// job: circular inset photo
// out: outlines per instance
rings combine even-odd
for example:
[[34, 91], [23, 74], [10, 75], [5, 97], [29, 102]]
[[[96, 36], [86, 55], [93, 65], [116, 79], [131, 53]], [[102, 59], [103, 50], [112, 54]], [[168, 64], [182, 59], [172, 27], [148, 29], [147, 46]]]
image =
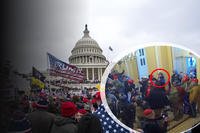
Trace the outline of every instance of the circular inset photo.
[[161, 133], [168, 132], [170, 133], [187, 131], [200, 123], [200, 87], [198, 79], [200, 79], [200, 59], [198, 55], [189, 50], [173, 44], [165, 45], [160, 44], [154, 46], [152, 45], [133, 49], [121, 56], [119, 60], [111, 62], [104, 75], [104, 79], [101, 84], [105, 90], [105, 95], [102, 94], [103, 103], [109, 114], [114, 120], [130, 131], [134, 131], [152, 133]]

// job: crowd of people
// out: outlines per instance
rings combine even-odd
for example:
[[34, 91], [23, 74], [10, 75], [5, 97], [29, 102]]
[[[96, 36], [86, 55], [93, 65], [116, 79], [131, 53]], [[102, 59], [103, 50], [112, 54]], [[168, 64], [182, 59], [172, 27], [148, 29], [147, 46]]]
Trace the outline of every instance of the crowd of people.
[[[99, 109], [102, 104], [99, 90], [90, 93], [88, 89], [84, 89], [78, 94], [71, 90], [65, 90], [63, 89], [52, 92], [47, 89], [41, 89], [37, 91], [33, 91], [27, 95], [25, 92], [21, 91], [15, 101], [11, 101], [3, 108], [5, 113], [1, 113], [1, 119], [5, 120], [0, 126], [4, 128], [3, 132], [8, 132], [12, 133], [16, 132], [23, 133], [103, 133], [112, 128], [108, 125], [106, 130], [106, 125], [103, 119], [104, 115], [100, 115], [103, 108]], [[156, 87], [150, 82], [149, 77], [143, 77], [137, 83], [125, 74], [114, 71], [109, 74], [105, 88], [106, 88], [105, 92], [108, 104], [113, 114], [123, 123], [129, 127], [145, 133], [162, 133], [167, 132], [168, 120], [167, 111], [171, 109], [172, 103], [169, 97], [175, 89], [180, 95], [182, 90], [189, 93], [190, 87], [198, 85], [198, 79], [194, 76], [182, 75], [174, 71], [171, 77], [170, 83], [164, 87]], [[167, 82], [163, 74], [159, 71], [158, 75], [152, 78], [152, 82], [158, 86], [161, 86]], [[121, 128], [118, 130], [112, 129], [115, 132], [128, 132]], [[180, 85], [183, 90], [179, 89]], [[106, 119], [110, 119], [108, 116]]]
[[[184, 114], [190, 114], [190, 108], [185, 111], [186, 105], [183, 101], [186, 100], [190, 104], [188, 96], [190, 92], [190, 88], [198, 85], [198, 80], [195, 75], [191, 74], [187, 74], [179, 73], [174, 70], [170, 81], [166, 84], [167, 82], [163, 73], [159, 71], [158, 75], [152, 77], [152, 79], [150, 82], [150, 76], [148, 77], [145, 76], [136, 82], [134, 82], [131, 78], [124, 74], [124, 72], [120, 73], [116, 71], [114, 71], [109, 74], [106, 85], [106, 95], [108, 104], [111, 110], [115, 116], [123, 122], [123, 123], [131, 128], [137, 129], [137, 128], [141, 129], [145, 132], [167, 132], [168, 123], [168, 111], [173, 111], [174, 114], [177, 114], [179, 108]], [[191, 103], [193, 104], [193, 111], [195, 112], [196, 107], [195, 103]], [[179, 97], [173, 97], [175, 92]], [[176, 104], [172, 100], [180, 102]], [[176, 110], [172, 110], [174, 105]], [[177, 109], [179, 103], [180, 107]], [[174, 115], [175, 119], [178, 118]]]
[[101, 103], [100, 92], [96, 92], [95, 94], [82, 92], [81, 91], [82, 95], [76, 95], [71, 93], [65, 92], [55, 92], [51, 93], [47, 90], [43, 90], [39, 91], [35, 91], [30, 93], [30, 95], [26, 95], [25, 92], [21, 91], [18, 98], [14, 101], [10, 101], [6, 107], [8, 107], [4, 116], [6, 118], [3, 125], [4, 129], [3, 132], [22, 133], [95, 133], [93, 132], [100, 133], [104, 131], [101, 126], [100, 121], [94, 112], [96, 111], [98, 107]]

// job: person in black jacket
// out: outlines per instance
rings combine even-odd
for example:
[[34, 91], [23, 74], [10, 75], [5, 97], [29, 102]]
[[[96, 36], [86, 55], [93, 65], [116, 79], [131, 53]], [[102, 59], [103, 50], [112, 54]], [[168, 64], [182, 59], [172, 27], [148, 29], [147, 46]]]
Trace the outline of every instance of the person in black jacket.
[[148, 78], [146, 77], [142, 77], [142, 79], [143, 80], [139, 81], [140, 86], [141, 84], [140, 91], [142, 94], [142, 98], [144, 98], [146, 93], [146, 91], [148, 87]]
[[80, 119], [80, 120], [78, 124], [78, 133], [103, 133], [102, 127], [100, 121], [98, 117], [90, 113], [89, 113], [85, 115]]
[[148, 103], [151, 109], [155, 109], [154, 110], [156, 114], [156, 117], [160, 117], [162, 110], [162, 108], [163, 110], [165, 106], [169, 106], [170, 104], [169, 100], [164, 90], [162, 89], [164, 88], [161, 88], [153, 87], [150, 92], [149, 96], [145, 99]]
[[145, 109], [147, 110], [144, 110], [143, 114], [145, 118], [144, 125], [143, 123], [142, 128], [144, 132], [145, 133], [166, 133], [167, 131], [167, 119], [164, 119], [163, 121], [162, 117], [158, 118], [155, 118], [155, 114], [154, 110], [150, 109]]
[[123, 123], [129, 127], [133, 129], [133, 123], [135, 122], [136, 108], [134, 104], [135, 103], [132, 103], [128, 104], [123, 108], [122, 113], [122, 118], [121, 118]]
[[134, 93], [135, 89], [135, 85], [133, 81], [134, 80], [128, 79], [130, 80], [125, 81], [124, 85], [125, 87], [125, 93], [127, 97], [128, 102], [130, 103], [131, 101], [131, 96], [133, 91]]

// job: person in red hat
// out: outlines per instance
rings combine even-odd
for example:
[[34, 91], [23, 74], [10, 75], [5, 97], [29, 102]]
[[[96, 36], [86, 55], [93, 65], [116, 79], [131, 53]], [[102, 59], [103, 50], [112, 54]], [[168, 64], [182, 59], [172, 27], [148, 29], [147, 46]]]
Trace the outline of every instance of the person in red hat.
[[94, 105], [93, 106], [92, 112], [96, 111], [99, 105], [101, 105], [102, 101], [101, 100], [100, 91], [96, 92], [96, 93], [93, 97], [92, 101], [90, 102]]
[[77, 121], [78, 123], [82, 117], [83, 116], [87, 114], [87, 111], [84, 109], [79, 109], [75, 116], [75, 118]]
[[128, 79], [127, 82], [126, 80], [124, 84], [125, 88], [125, 93], [127, 96], [128, 101], [130, 104], [132, 96], [134, 96], [136, 91], [135, 90], [135, 85], [133, 80], [132, 79]]
[[78, 129], [77, 128], [75, 119], [75, 115], [77, 112], [78, 111], [76, 105], [72, 102], [69, 101], [61, 103], [61, 116], [57, 116], [55, 119], [55, 121], [52, 127], [52, 129], [50, 133], [77, 133]]
[[189, 78], [187, 74], [184, 74], [183, 78], [182, 79], [182, 83], [184, 83], [190, 80], [189, 79]]
[[143, 113], [144, 117], [148, 119], [155, 119], [155, 114], [154, 110], [150, 109], [145, 109]]
[[[167, 131], [167, 119], [164, 119], [164, 122], [162, 117], [158, 118], [155, 118], [155, 114], [154, 110], [153, 110], [149, 108], [147, 109], [145, 109], [143, 113], [145, 119], [144, 122], [143, 127], [142, 125], [144, 133], [166, 133]], [[161, 121], [163, 122], [160, 122]]]

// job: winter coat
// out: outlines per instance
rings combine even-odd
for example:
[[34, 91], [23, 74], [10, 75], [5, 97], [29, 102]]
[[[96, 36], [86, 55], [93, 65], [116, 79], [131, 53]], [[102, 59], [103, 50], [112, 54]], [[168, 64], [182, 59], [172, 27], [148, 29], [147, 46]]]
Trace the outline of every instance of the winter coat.
[[122, 117], [121, 115], [122, 119], [122, 122], [126, 125], [131, 128], [133, 128], [133, 122], [135, 121], [136, 109], [133, 103], [131, 104], [129, 104], [124, 107], [122, 113]]
[[146, 99], [146, 101], [150, 104], [148, 105], [152, 108], [150, 109], [159, 109], [165, 107], [163, 106], [167, 106], [169, 105], [169, 101], [164, 91], [162, 90], [164, 89], [159, 88], [155, 88], [151, 90], [149, 95]]
[[103, 133], [102, 127], [100, 121], [97, 116], [94, 115], [89, 113], [90, 114], [87, 114], [81, 118], [78, 124], [78, 133]]
[[55, 119], [55, 121], [53, 125], [50, 133], [77, 133], [78, 131], [78, 129], [76, 125], [74, 124], [76, 124], [75, 120], [71, 119], [72, 118], [67, 118], [59, 116], [58, 115]]
[[28, 113], [28, 117], [31, 122], [32, 126], [32, 133], [50, 133], [50, 130], [52, 126], [54, 121], [54, 117], [56, 117], [52, 114], [47, 112], [48, 111], [42, 110], [37, 110], [33, 112], [29, 114]]
[[143, 125], [143, 129], [144, 133], [166, 133], [167, 131], [167, 123], [164, 123], [162, 126], [159, 121], [155, 119], [145, 119], [145, 121]]

